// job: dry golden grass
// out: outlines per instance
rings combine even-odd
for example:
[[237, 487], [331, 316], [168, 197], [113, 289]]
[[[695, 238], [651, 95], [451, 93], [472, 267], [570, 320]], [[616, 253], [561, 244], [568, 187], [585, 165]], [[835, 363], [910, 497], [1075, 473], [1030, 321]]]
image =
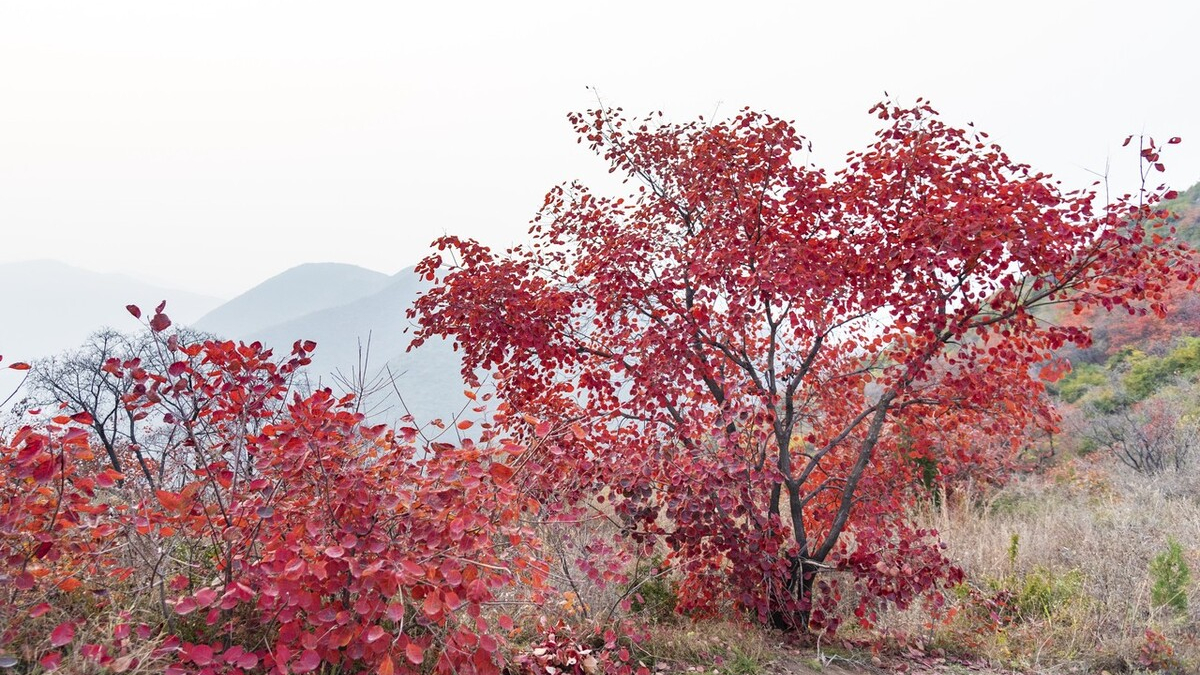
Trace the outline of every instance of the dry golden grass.
[[[1189, 673], [1200, 667], [1200, 592], [1194, 580], [1200, 578], [1200, 467], [1148, 477], [1111, 464], [1075, 462], [1044, 476], [1025, 478], [986, 498], [961, 496], [947, 505], [927, 507], [917, 518], [940, 532], [952, 558], [965, 570], [969, 583], [985, 596], [1010, 591], [1015, 615], [996, 632], [981, 634], [970, 648], [1008, 666], [1034, 672], [1117, 671], [1140, 668], [1147, 655], [1147, 630], [1161, 633], [1174, 656], [1168, 660], [1160, 649], [1161, 663]], [[1184, 614], [1152, 604], [1150, 561], [1168, 548], [1168, 537], [1180, 543], [1194, 579], [1186, 591], [1188, 609]], [[972, 640], [968, 618], [981, 619], [981, 608], [965, 597], [960, 603], [959, 619], [930, 629], [927, 616], [915, 611], [883, 619], [886, 624], [915, 632], [928, 631], [933, 642], [960, 648]]]

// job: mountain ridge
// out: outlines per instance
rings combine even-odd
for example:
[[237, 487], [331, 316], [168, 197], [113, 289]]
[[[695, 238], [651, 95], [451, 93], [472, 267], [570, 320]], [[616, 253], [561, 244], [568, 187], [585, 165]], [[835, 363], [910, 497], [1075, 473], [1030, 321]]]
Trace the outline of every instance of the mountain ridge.
[[[406, 313], [420, 293], [431, 285], [408, 267], [390, 276], [379, 274], [387, 281], [371, 293], [351, 293], [347, 301], [323, 307], [265, 326], [249, 322], [218, 334], [225, 338], [259, 342], [278, 351], [286, 349], [297, 340], [312, 340], [317, 344], [308, 372], [313, 384], [324, 386], [337, 385], [361, 375], [380, 384], [374, 396], [387, 400], [377, 402], [395, 420], [410, 412], [419, 423], [464, 415], [470, 416], [468, 400], [462, 393], [466, 386], [461, 376], [461, 360], [448, 341], [432, 340], [410, 353], [411, 325]], [[258, 316], [269, 312], [261, 303], [271, 302], [271, 294], [248, 292], [225, 303], [240, 306], [239, 315], [246, 317]], [[310, 268], [308, 272], [336, 272], [335, 268]], [[211, 322], [200, 322], [196, 328], [210, 330]], [[293, 269], [275, 277], [287, 279]]]
[[208, 312], [194, 323], [194, 328], [225, 337], [240, 337], [318, 311], [338, 306], [378, 291], [389, 283], [392, 276], [347, 263], [305, 263], [288, 269], [254, 286]]

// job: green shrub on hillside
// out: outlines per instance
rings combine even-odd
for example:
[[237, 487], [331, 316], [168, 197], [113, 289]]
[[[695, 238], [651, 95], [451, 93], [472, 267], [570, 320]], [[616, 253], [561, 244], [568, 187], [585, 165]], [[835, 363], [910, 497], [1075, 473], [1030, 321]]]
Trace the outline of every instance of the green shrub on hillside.
[[1068, 403], [1075, 403], [1093, 388], [1107, 384], [1108, 378], [1105, 368], [1097, 364], [1083, 363], [1073, 368], [1071, 372], [1058, 382], [1054, 389], [1058, 396]]
[[1082, 590], [1084, 577], [1081, 571], [1075, 569], [1064, 572], [1057, 572], [1041, 566], [1036, 566], [1025, 575], [1017, 587], [1014, 603], [1021, 619], [1052, 619], [1061, 612], [1083, 600]]
[[1190, 375], [1200, 371], [1200, 337], [1188, 337], [1181, 340], [1179, 345], [1162, 357], [1153, 357], [1135, 353], [1130, 359], [1131, 367], [1122, 382], [1131, 400], [1136, 401], [1145, 399], [1174, 378]]
[[1187, 589], [1190, 582], [1190, 569], [1183, 555], [1182, 546], [1172, 538], [1168, 538], [1167, 550], [1154, 557], [1150, 564], [1150, 573], [1152, 581], [1151, 600], [1155, 607], [1168, 608], [1180, 614], [1186, 614], [1188, 603]]

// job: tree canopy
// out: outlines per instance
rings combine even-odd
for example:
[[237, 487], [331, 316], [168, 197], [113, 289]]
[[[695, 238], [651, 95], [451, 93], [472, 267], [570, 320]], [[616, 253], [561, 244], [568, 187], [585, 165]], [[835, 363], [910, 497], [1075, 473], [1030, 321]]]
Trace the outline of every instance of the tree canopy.
[[[605, 498], [636, 541], [664, 543], [689, 578], [687, 603], [698, 609], [729, 598], [780, 624], [831, 621], [813, 604], [812, 579], [825, 566], [853, 569], [865, 621], [876, 601], [903, 604], [956, 574], [930, 532], [911, 531], [903, 517], [915, 484], [933, 468], [943, 478], [1005, 466], [1032, 426], [1050, 428], [1055, 420], [1040, 379], [1055, 379], [1067, 366], [1046, 360], [1051, 349], [1089, 340], [1086, 328], [1042, 321], [1037, 310], [1048, 305], [1160, 312], [1169, 282], [1194, 283], [1197, 269], [1188, 249], [1160, 236], [1165, 221], [1152, 190], [1101, 205], [1092, 191], [1062, 192], [1052, 178], [1014, 161], [981, 132], [950, 126], [925, 102], [909, 107], [881, 103], [872, 110], [882, 122], [875, 142], [832, 174], [801, 162], [807, 141], [786, 121], [747, 109], [728, 121], [671, 124], [656, 115], [634, 121], [607, 107], [570, 117], [580, 137], [633, 188], [625, 196], [602, 196], [575, 182], [552, 189], [530, 229], [530, 243], [499, 252], [455, 236], [442, 237], [418, 270], [439, 283], [416, 303], [417, 343], [450, 335], [464, 354], [464, 377], [491, 372], [501, 401], [499, 425], [553, 439], [523, 473], [529, 484], [570, 504]], [[1158, 148], [1151, 139], [1141, 148], [1144, 161], [1159, 164]], [[823, 598], [841, 593], [823, 586]]]

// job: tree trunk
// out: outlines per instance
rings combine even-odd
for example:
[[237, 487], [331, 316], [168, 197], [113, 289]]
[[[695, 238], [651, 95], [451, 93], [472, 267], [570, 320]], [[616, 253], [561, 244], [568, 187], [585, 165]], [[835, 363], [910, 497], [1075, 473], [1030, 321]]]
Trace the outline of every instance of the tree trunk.
[[786, 586], [782, 590], [781, 597], [772, 598], [775, 608], [770, 614], [771, 627], [782, 631], [795, 632], [807, 632], [812, 608], [812, 592], [819, 567], [814, 563], [800, 556], [792, 556], [789, 574]]

